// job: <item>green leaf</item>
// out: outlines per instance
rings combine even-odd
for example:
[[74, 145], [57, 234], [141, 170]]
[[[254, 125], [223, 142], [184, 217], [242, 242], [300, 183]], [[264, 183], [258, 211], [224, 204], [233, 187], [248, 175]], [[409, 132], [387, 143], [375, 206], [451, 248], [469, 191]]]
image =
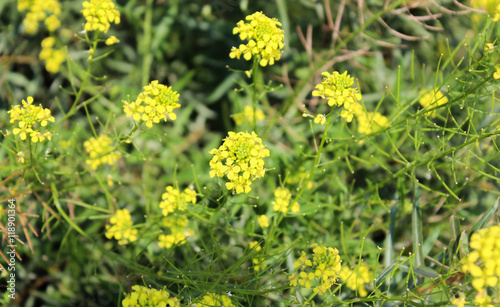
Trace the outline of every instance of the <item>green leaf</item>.
[[458, 239], [460, 236], [461, 235], [460, 224], [458, 217], [457, 217], [453, 215], [453, 216], [450, 217], [450, 225], [451, 237], [455, 239]]
[[499, 206], [499, 202], [500, 198], [498, 198], [496, 202], [480, 219], [473, 227], [470, 234], [472, 234], [476, 232], [483, 227], [483, 226], [493, 215], [497, 210]]
[[[440, 277], [440, 274], [434, 270], [430, 268], [426, 267], [422, 267], [418, 268], [413, 267], [411, 269], [415, 275], [416, 274], [419, 275], [423, 277], [432, 278], [436, 278]], [[411, 272], [410, 271], [410, 267], [406, 265], [401, 265], [400, 267], [402, 271], [409, 272]]]
[[420, 199], [420, 192], [418, 183], [416, 182], [414, 185], [415, 196], [413, 204], [412, 217], [412, 227], [413, 247], [413, 251], [415, 255], [415, 267], [419, 267], [424, 265], [423, 243], [422, 226], [421, 216]]
[[462, 259], [466, 257], [469, 253], [469, 248], [468, 237], [465, 231], [463, 231], [460, 237], [459, 248], [459, 253], [460, 259]]

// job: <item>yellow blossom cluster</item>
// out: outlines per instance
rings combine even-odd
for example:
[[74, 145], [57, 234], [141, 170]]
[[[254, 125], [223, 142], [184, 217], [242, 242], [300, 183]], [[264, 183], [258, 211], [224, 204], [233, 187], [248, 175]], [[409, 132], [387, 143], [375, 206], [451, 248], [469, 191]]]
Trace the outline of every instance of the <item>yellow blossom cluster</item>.
[[49, 72], [54, 73], [58, 72], [62, 63], [66, 60], [66, 56], [64, 48], [58, 49], [53, 49], [56, 41], [54, 37], [47, 37], [41, 42], [42, 49], [39, 55], [40, 59], [46, 62], [46, 70]]
[[345, 266], [341, 269], [339, 277], [345, 282], [346, 282], [346, 286], [351, 289], [358, 292], [361, 297], [366, 297], [368, 293], [365, 288], [365, 284], [372, 282], [373, 275], [368, 266], [363, 263], [361, 263], [356, 269], [352, 270]]
[[132, 292], [126, 295], [125, 299], [122, 300], [122, 307], [127, 307], [180, 307], [180, 300], [175, 297], [170, 297], [170, 294], [165, 290], [159, 290], [142, 286], [136, 285], [132, 287]]
[[262, 228], [266, 228], [269, 227], [269, 221], [267, 216], [265, 215], [259, 215], [257, 218], [259, 224]]
[[171, 234], [165, 235], [159, 235], [158, 240], [158, 244], [160, 248], [170, 248], [175, 245], [181, 245], [185, 243], [186, 238], [194, 234], [194, 231], [188, 228], [187, 229], [188, 222], [188, 218], [184, 215], [177, 215], [174, 217], [164, 217], [163, 222], [163, 226], [170, 230]]
[[157, 79], [144, 87], [144, 91], [139, 94], [135, 102], [130, 103], [124, 100], [124, 111], [128, 118], [132, 116], [135, 121], [142, 120], [146, 122], [146, 126], [150, 128], [153, 126], [153, 123], [159, 123], [161, 119], [167, 122], [167, 115], [171, 120], [175, 120], [177, 117], [173, 110], [180, 107], [180, 104], [176, 102], [179, 100], [179, 94], [170, 87], [160, 84]]
[[[425, 94], [419, 99], [419, 103], [425, 108], [433, 108], [447, 103], [449, 99], [445, 96], [443, 94], [439, 89], [436, 89], [427, 93], [425, 90], [421, 91], [421, 94]], [[436, 116], [436, 110], [435, 110], [425, 113], [426, 116], [430, 116], [433, 118], [437, 117]]]
[[478, 291], [475, 297], [475, 303], [482, 307], [493, 307], [491, 300], [486, 291], [486, 287], [493, 287], [500, 285], [499, 281], [500, 275], [500, 225], [496, 225], [486, 229], [481, 229], [472, 235], [470, 241], [470, 248], [474, 250], [467, 256], [462, 266], [462, 271], [473, 276], [472, 286]]
[[19, 135], [21, 140], [26, 140], [28, 135], [33, 143], [42, 142], [46, 139], [51, 140], [52, 135], [48, 130], [43, 133], [39, 131], [37, 126], [45, 127], [50, 122], [56, 122], [50, 110], [42, 107], [41, 104], [38, 106], [33, 105], [33, 98], [29, 95], [26, 101], [22, 99], [22, 106], [16, 105], [9, 111], [10, 115], [10, 123], [18, 122], [17, 127], [13, 128], [13, 135]]
[[222, 177], [227, 176], [229, 182], [226, 183], [226, 189], [235, 191], [239, 194], [244, 192], [247, 193], [251, 191], [251, 186], [252, 181], [258, 178], [263, 177], [266, 172], [264, 158], [269, 156], [270, 152], [262, 143], [262, 141], [255, 132], [250, 133], [246, 132], [229, 132], [222, 145], [217, 149], [212, 149], [210, 152], [213, 156], [210, 162], [211, 171], [209, 172], [211, 179], [215, 176]]
[[39, 22], [43, 20], [48, 30], [52, 32], [59, 28], [60, 24], [59, 16], [61, 12], [61, 5], [58, 0], [46, 0], [42, 1], [34, 0], [18, 0], [18, 11], [22, 12], [24, 11], [28, 11], [23, 23], [26, 28], [26, 32], [29, 34], [34, 34], [38, 30]]
[[108, 45], [112, 45], [117, 43], [120, 41], [114, 36], [110, 36], [110, 37], [106, 39], [105, 44]]
[[389, 123], [388, 119], [379, 112], [365, 112], [360, 104], [357, 104], [353, 109], [358, 125], [358, 132], [363, 134], [367, 134], [367, 135], [380, 130], [384, 127], [388, 127]]
[[189, 305], [189, 307], [213, 307], [217, 306], [230, 307], [236, 307], [232, 302], [230, 298], [226, 295], [222, 295], [213, 293], [208, 293], [202, 297], [200, 302]]
[[486, 10], [488, 13], [493, 14], [500, 4], [500, 0], [474, 0], [470, 2], [472, 3], [471, 4], [474, 8], [478, 8]]
[[[255, 255], [252, 259], [253, 266], [255, 271], [259, 271], [266, 268], [266, 264], [264, 264], [265, 258], [263, 257], [255, 257]], [[261, 251], [262, 249], [262, 247], [258, 245], [258, 243], [257, 241], [253, 241], [249, 243], [249, 249], [252, 250], [253, 253], [257, 253]]]
[[106, 224], [106, 231], [105, 236], [109, 239], [115, 238], [120, 245], [128, 244], [129, 242], [133, 242], [137, 240], [137, 229], [132, 228], [133, 226], [130, 213], [128, 209], [123, 209], [121, 210], [117, 210], [114, 216], [112, 216], [109, 220], [112, 226]]
[[336, 282], [341, 270], [341, 260], [337, 248], [327, 247], [323, 245], [313, 244], [312, 246], [314, 255], [312, 261], [311, 261], [304, 250], [298, 260], [294, 264], [294, 269], [300, 268], [297, 272], [289, 276], [290, 284], [291, 286], [295, 286], [299, 285], [309, 289], [312, 287], [312, 283], [316, 284], [313, 290], [316, 293], [323, 296]]
[[315, 118], [314, 119], [314, 123], [323, 125], [325, 124], [327, 119], [325, 114], [317, 114]]
[[273, 210], [277, 212], [287, 213], [291, 210], [294, 213], [298, 213], [300, 210], [300, 205], [296, 202], [290, 207], [291, 198], [292, 196], [290, 190], [286, 188], [278, 187], [274, 192], [275, 199], [272, 203], [273, 207]]
[[184, 211], [188, 203], [196, 204], [196, 192], [188, 188], [185, 189], [182, 193], [177, 189], [171, 186], [166, 186], [166, 192], [162, 194], [162, 200], [159, 206], [163, 209], [162, 212], [164, 216], [168, 216], [168, 214], [173, 212], [177, 209], [179, 211]]
[[93, 137], [88, 140], [84, 142], [85, 149], [89, 156], [89, 159], [86, 160], [86, 163], [91, 166], [95, 170], [99, 165], [103, 164], [114, 165], [121, 157], [121, 153], [117, 151], [113, 151], [113, 147], [111, 146], [112, 140], [106, 135], [101, 135], [97, 138]]
[[254, 56], [258, 57], [260, 66], [272, 65], [281, 58], [281, 53], [284, 46], [284, 31], [280, 28], [282, 25], [277, 19], [268, 17], [261, 12], [255, 12], [254, 14], [250, 15], [245, 18], [247, 22], [243, 20], [239, 21], [233, 30], [233, 34], [239, 34], [240, 39], [249, 41], [246, 45], [242, 44], [237, 48], [233, 46], [230, 53], [230, 58], [240, 58], [242, 54], [245, 60], [250, 60]]
[[347, 122], [351, 122], [354, 115], [354, 110], [358, 100], [361, 100], [361, 95], [356, 88], [351, 87], [355, 80], [347, 74], [347, 71], [340, 75], [336, 70], [331, 74], [328, 72], [323, 72], [322, 75], [324, 77], [320, 84], [316, 85], [315, 89], [312, 93], [313, 96], [317, 96], [328, 100], [328, 104], [332, 107], [337, 106], [343, 106], [344, 110], [339, 113], [344, 118], [346, 118]]
[[495, 66], [496, 72], [493, 73], [494, 80], [495, 79], [500, 79], [500, 66], [496, 66], [496, 68]]
[[110, 23], [120, 24], [120, 15], [114, 3], [110, 0], [91, 0], [83, 2], [84, 9], [81, 11], [86, 20], [86, 23], [84, 27], [86, 31], [92, 31], [97, 30], [104, 33], [107, 33], [110, 27]]
[[[244, 123], [253, 123], [253, 120], [254, 112], [252, 107], [247, 105], [246, 107], [245, 105], [243, 112], [233, 114], [233, 119], [235, 122], [237, 126], [241, 126]], [[257, 111], [256, 109], [255, 116], [257, 121], [261, 121], [265, 119], [265, 118], [264, 114], [262, 110], [258, 109]]]

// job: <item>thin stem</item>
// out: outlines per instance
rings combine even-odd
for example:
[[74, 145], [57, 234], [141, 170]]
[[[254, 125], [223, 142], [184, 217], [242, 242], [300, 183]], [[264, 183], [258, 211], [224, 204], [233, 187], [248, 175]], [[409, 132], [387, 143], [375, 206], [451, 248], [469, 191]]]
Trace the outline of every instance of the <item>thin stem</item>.
[[254, 57], [252, 70], [253, 86], [253, 94], [252, 98], [253, 108], [253, 124], [254, 130], [257, 134], [257, 124], [256, 113], [257, 109], [258, 99], [257, 83], [258, 63], [259, 61], [257, 57]]

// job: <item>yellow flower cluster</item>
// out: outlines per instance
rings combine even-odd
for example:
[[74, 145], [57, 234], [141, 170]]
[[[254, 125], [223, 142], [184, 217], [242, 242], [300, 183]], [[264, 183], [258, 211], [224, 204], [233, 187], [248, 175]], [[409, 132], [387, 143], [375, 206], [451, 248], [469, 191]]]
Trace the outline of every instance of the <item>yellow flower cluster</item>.
[[[255, 271], [259, 271], [266, 268], [266, 264], [264, 264], [265, 258], [263, 257], [253, 257], [252, 260], [253, 266]], [[258, 246], [257, 247], [258, 243], [257, 241], [253, 241], [249, 243], [249, 249], [251, 249], [253, 253], [257, 253], [261, 251], [262, 250], [262, 246]]]
[[496, 8], [498, 8], [498, 5], [500, 5], [500, 0], [473, 0], [472, 2], [471, 0], [471, 4], [474, 8], [478, 8], [485, 9], [488, 13], [492, 14], [494, 13]]
[[358, 132], [364, 134], [370, 134], [379, 131], [381, 128], [389, 126], [389, 122], [387, 118], [378, 112], [365, 112], [360, 104], [356, 104], [356, 106], [352, 109], [355, 115], [358, 123]]
[[261, 66], [272, 65], [281, 58], [281, 51], [284, 46], [284, 31], [280, 28], [282, 24], [277, 19], [267, 17], [261, 12], [255, 12], [255, 13], [246, 17], [247, 22], [241, 20], [233, 30], [233, 34], [239, 34], [240, 40], [248, 40], [247, 45], [241, 44], [238, 48], [232, 47], [229, 57], [240, 59], [242, 53], [245, 60], [250, 60], [252, 56], [256, 56], [260, 59], [259, 63]]
[[[244, 111], [240, 113], [236, 113], [232, 116], [237, 126], [241, 126], [244, 123], [253, 123], [253, 119], [254, 113], [253, 108], [250, 106], [244, 106]], [[258, 109], [255, 113], [256, 119], [257, 121], [261, 121], [265, 119], [265, 116], [262, 110]]]
[[361, 297], [366, 297], [368, 293], [367, 292], [364, 285], [372, 281], [372, 275], [373, 275], [368, 266], [362, 263], [354, 270], [350, 270], [347, 266], [343, 267], [341, 271], [339, 276], [342, 280], [346, 282], [346, 286], [351, 289], [358, 292]]
[[[486, 291], [486, 286], [493, 287], [499, 285], [500, 271], [500, 225], [496, 225], [486, 229], [481, 229], [471, 236], [470, 246], [473, 251], [468, 255], [463, 264], [462, 267], [463, 272], [471, 274], [473, 278], [472, 285], [478, 292], [475, 297], [475, 302], [482, 307], [493, 307], [491, 300]], [[479, 261], [482, 263], [481, 266], [475, 264]]]
[[137, 240], [137, 236], [138, 230], [132, 228], [133, 224], [132, 222], [130, 213], [128, 209], [117, 210], [114, 216], [110, 218], [110, 223], [114, 225], [106, 225], [106, 231], [105, 236], [109, 239], [115, 238], [120, 245], [128, 244], [129, 242], [133, 242]]
[[496, 21], [500, 20], [500, 4], [499, 4], [496, 6], [495, 15], [493, 19], [494, 22], [498, 22]]
[[221, 295], [213, 293], [208, 293], [202, 297], [201, 302], [192, 304], [188, 307], [213, 307], [217, 306], [230, 307], [236, 307], [231, 301], [229, 297], [226, 295]]
[[117, 43], [120, 41], [114, 36], [110, 36], [105, 42], [106, 45], [112, 45]]
[[495, 66], [496, 72], [493, 73], [494, 80], [495, 79], [500, 79], [500, 66], [496, 66], [496, 68]]
[[29, 34], [34, 34], [38, 30], [38, 26], [40, 21], [44, 21], [47, 28], [51, 32], [56, 30], [60, 26], [60, 22], [58, 18], [61, 12], [61, 4], [56, 0], [46, 0], [42, 1], [34, 0], [18, 0], [18, 11], [22, 12], [24, 11], [28, 11], [27, 15], [23, 22], [26, 28], [26, 32]]
[[260, 226], [260, 227], [265, 228], [269, 227], [269, 221], [267, 216], [265, 215], [259, 215], [257, 218], [258, 222]]
[[[435, 90], [426, 93], [426, 91], [425, 90], [421, 91], [421, 94], [425, 94], [419, 99], [419, 103], [425, 108], [431, 108], [445, 104], [448, 102], [448, 98], [445, 96], [443, 94], [439, 89], [435, 89]], [[426, 116], [431, 116], [432, 118], [436, 117], [436, 110], [435, 110], [425, 113]]]
[[196, 204], [196, 191], [186, 188], [182, 193], [177, 189], [171, 186], [167, 186], [166, 189], [167, 192], [162, 194], [162, 200], [159, 206], [164, 210], [162, 212], [164, 216], [168, 216], [168, 214], [175, 211], [176, 209], [180, 211], [184, 211], [188, 203]]
[[95, 170], [99, 165], [103, 164], [114, 165], [121, 157], [121, 153], [117, 151], [113, 151], [113, 147], [111, 146], [112, 140], [108, 136], [104, 135], [100, 135], [97, 139], [93, 137], [83, 143], [86, 151], [89, 155], [89, 159], [86, 160], [86, 163], [91, 166]]
[[144, 87], [144, 91], [139, 94], [135, 102], [130, 103], [124, 100], [124, 111], [128, 118], [132, 116], [135, 121], [142, 120], [146, 122], [146, 126], [150, 128], [153, 126], [153, 123], [159, 123], [161, 119], [167, 122], [167, 115], [171, 120], [175, 120], [177, 117], [173, 110], [180, 107], [180, 104], [176, 102], [179, 100], [179, 94], [170, 87], [160, 84], [156, 80]]
[[81, 11], [86, 20], [85, 29], [87, 31], [92, 31], [97, 30], [104, 33], [108, 32], [111, 23], [120, 24], [120, 15], [114, 4], [111, 0], [91, 0], [83, 2], [84, 9]]
[[49, 72], [54, 73], [58, 72], [62, 63], [66, 60], [66, 56], [64, 48], [58, 49], [54, 49], [55, 41], [55, 37], [47, 37], [41, 42], [42, 49], [39, 55], [40, 59], [46, 61], [46, 70]]
[[217, 149], [212, 149], [210, 152], [213, 156], [210, 162], [211, 171], [209, 172], [211, 178], [217, 175], [219, 177], [227, 176], [230, 181], [226, 183], [226, 189], [235, 191], [239, 194], [244, 192], [247, 193], [251, 191], [250, 183], [257, 178], [263, 177], [266, 172], [264, 158], [269, 156], [270, 152], [262, 143], [262, 141], [255, 132], [250, 133], [246, 132], [229, 132], [222, 145]]
[[296, 201], [289, 209], [290, 205], [291, 198], [292, 196], [290, 190], [286, 188], [279, 187], [274, 191], [275, 201], [272, 202], [273, 206], [273, 210], [277, 212], [287, 213], [291, 210], [294, 213], [298, 213], [300, 210], [300, 206]]
[[174, 217], [165, 217], [163, 220], [163, 226], [170, 229], [171, 234], [167, 235], [159, 235], [158, 240], [159, 240], [158, 244], [160, 248], [170, 248], [175, 245], [180, 245], [184, 244], [187, 237], [194, 234], [193, 230], [187, 228], [188, 218], [184, 215], [178, 215]]
[[312, 290], [319, 295], [324, 295], [334, 284], [339, 276], [341, 269], [341, 261], [338, 250], [336, 248], [328, 247], [321, 245], [313, 244], [312, 246], [314, 255], [312, 262], [308, 257], [304, 250], [298, 260], [294, 264], [294, 269], [299, 268], [298, 275], [294, 273], [289, 277], [291, 286], [297, 286], [297, 283], [306, 288], [311, 288], [311, 282], [316, 282], [316, 287]]
[[347, 122], [351, 122], [354, 114], [354, 110], [358, 100], [361, 100], [361, 95], [356, 88], [351, 87], [355, 80], [347, 74], [347, 71], [340, 75], [336, 70], [332, 74], [325, 72], [321, 73], [324, 77], [321, 83], [317, 85], [312, 93], [313, 96], [317, 96], [328, 100], [328, 104], [332, 107], [337, 106], [342, 106], [345, 108], [339, 114], [344, 118], [346, 118]]
[[42, 142], [46, 139], [51, 140], [52, 135], [48, 130], [42, 133], [35, 127], [39, 125], [43, 127], [47, 126], [48, 122], [55, 122], [54, 118], [51, 114], [50, 110], [42, 107], [41, 104], [38, 106], [33, 105], [33, 97], [28, 96], [26, 101], [22, 99], [22, 106], [16, 105], [9, 111], [10, 115], [10, 123], [18, 122], [17, 127], [13, 128], [13, 135], [19, 135], [21, 140], [25, 140], [29, 136], [32, 142]]
[[165, 290], [159, 290], [151, 288], [147, 288], [143, 286], [136, 285], [132, 287], [133, 292], [126, 294], [126, 298], [122, 300], [122, 306], [125, 307], [175, 307], [180, 307], [180, 300], [175, 297], [170, 297], [170, 294]]
[[314, 123], [323, 125], [325, 124], [327, 119], [325, 114], [318, 114], [314, 119]]

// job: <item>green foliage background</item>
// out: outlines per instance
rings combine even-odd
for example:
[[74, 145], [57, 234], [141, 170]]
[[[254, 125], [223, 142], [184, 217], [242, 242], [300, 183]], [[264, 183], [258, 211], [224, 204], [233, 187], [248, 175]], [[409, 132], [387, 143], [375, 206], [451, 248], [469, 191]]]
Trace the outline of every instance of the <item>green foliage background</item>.
[[[437, 16], [419, 21], [412, 17], [429, 16], [425, 1], [362, 1], [314, 1], [310, 0], [242, 1], [175, 1], [117, 1], [122, 20], [109, 31], [121, 40], [118, 45], [99, 47], [98, 54], [112, 53], [92, 66], [93, 79], [87, 83], [81, 101], [93, 99], [89, 106], [94, 126], [120, 141], [119, 150], [124, 156], [115, 167], [90, 171], [82, 144], [93, 135], [83, 109], [61, 124], [51, 142], [35, 147], [36, 165], [18, 163], [11, 147], [23, 146], [5, 135], [11, 126], [7, 110], [28, 96], [51, 110], [58, 122], [74, 101], [69, 79], [81, 86], [89, 47], [74, 35], [82, 30], [81, 1], [62, 1], [62, 28], [56, 32], [62, 46], [67, 46], [71, 63], [56, 74], [48, 73], [39, 59], [40, 41], [49, 34], [41, 28], [34, 36], [25, 34], [15, 0], [0, 2], [0, 119], [1, 139], [0, 200], [15, 198], [23, 212], [38, 215], [26, 217], [33, 227], [18, 229], [20, 239], [33, 245], [19, 248], [17, 289], [21, 306], [119, 306], [132, 285], [141, 284], [167, 289], [186, 303], [205, 292], [232, 293], [233, 302], [245, 306], [286, 306], [297, 304], [295, 291], [286, 281], [300, 252], [316, 242], [339, 248], [344, 264], [353, 267], [363, 260], [376, 273], [367, 298], [359, 298], [345, 286], [333, 297], [312, 296], [311, 303], [326, 306], [337, 304], [365, 305], [446, 305], [460, 291], [473, 298], [467, 275], [454, 284], [448, 279], [460, 273], [459, 261], [468, 253], [466, 239], [477, 229], [498, 221], [499, 148], [496, 136], [499, 132], [498, 82], [491, 77], [498, 62], [498, 47], [492, 53], [484, 52], [486, 42], [497, 42], [500, 27], [483, 14], [475, 13], [447, 0], [428, 7]], [[228, 59], [229, 50], [241, 42], [231, 31], [237, 22], [258, 9], [282, 22], [286, 40], [282, 61], [261, 70], [257, 87], [264, 94], [258, 104], [267, 117], [257, 131], [272, 155], [266, 160], [267, 176], [253, 183], [250, 195], [228, 195], [222, 181], [209, 178], [210, 149], [218, 147], [228, 131], [252, 131], [250, 123], [238, 127], [230, 117], [252, 103], [251, 82], [243, 72], [251, 68], [251, 62]], [[348, 71], [358, 84], [366, 110], [380, 112], [390, 120], [390, 127], [370, 135], [359, 134], [355, 120], [350, 125], [337, 116], [328, 132], [317, 172], [309, 175], [313, 186], [305, 186], [325, 128], [301, 116], [305, 107], [315, 114], [329, 112], [330, 106], [310, 94], [324, 70]], [[122, 100], [133, 99], [151, 79], [171, 86], [181, 94], [178, 119], [147, 129], [143, 127], [135, 135], [131, 144], [123, 142], [134, 125], [123, 113]], [[192, 186], [199, 192], [198, 203], [189, 209], [190, 224], [196, 232], [184, 245], [162, 250], [156, 245], [161, 214], [158, 204], [167, 185]], [[302, 188], [300, 215], [273, 219], [271, 229], [263, 230], [257, 226], [256, 215], [272, 215], [273, 191], [283, 183], [296, 195]], [[128, 207], [140, 232], [139, 241], [122, 246], [104, 237], [105, 226], [112, 210]], [[440, 89], [450, 101], [438, 109], [436, 118], [427, 117], [418, 102], [422, 90]], [[252, 270], [249, 241], [262, 241], [267, 268], [259, 272]], [[116, 185], [109, 187], [104, 182], [110, 173]], [[312, 294], [304, 289], [301, 303]]]

